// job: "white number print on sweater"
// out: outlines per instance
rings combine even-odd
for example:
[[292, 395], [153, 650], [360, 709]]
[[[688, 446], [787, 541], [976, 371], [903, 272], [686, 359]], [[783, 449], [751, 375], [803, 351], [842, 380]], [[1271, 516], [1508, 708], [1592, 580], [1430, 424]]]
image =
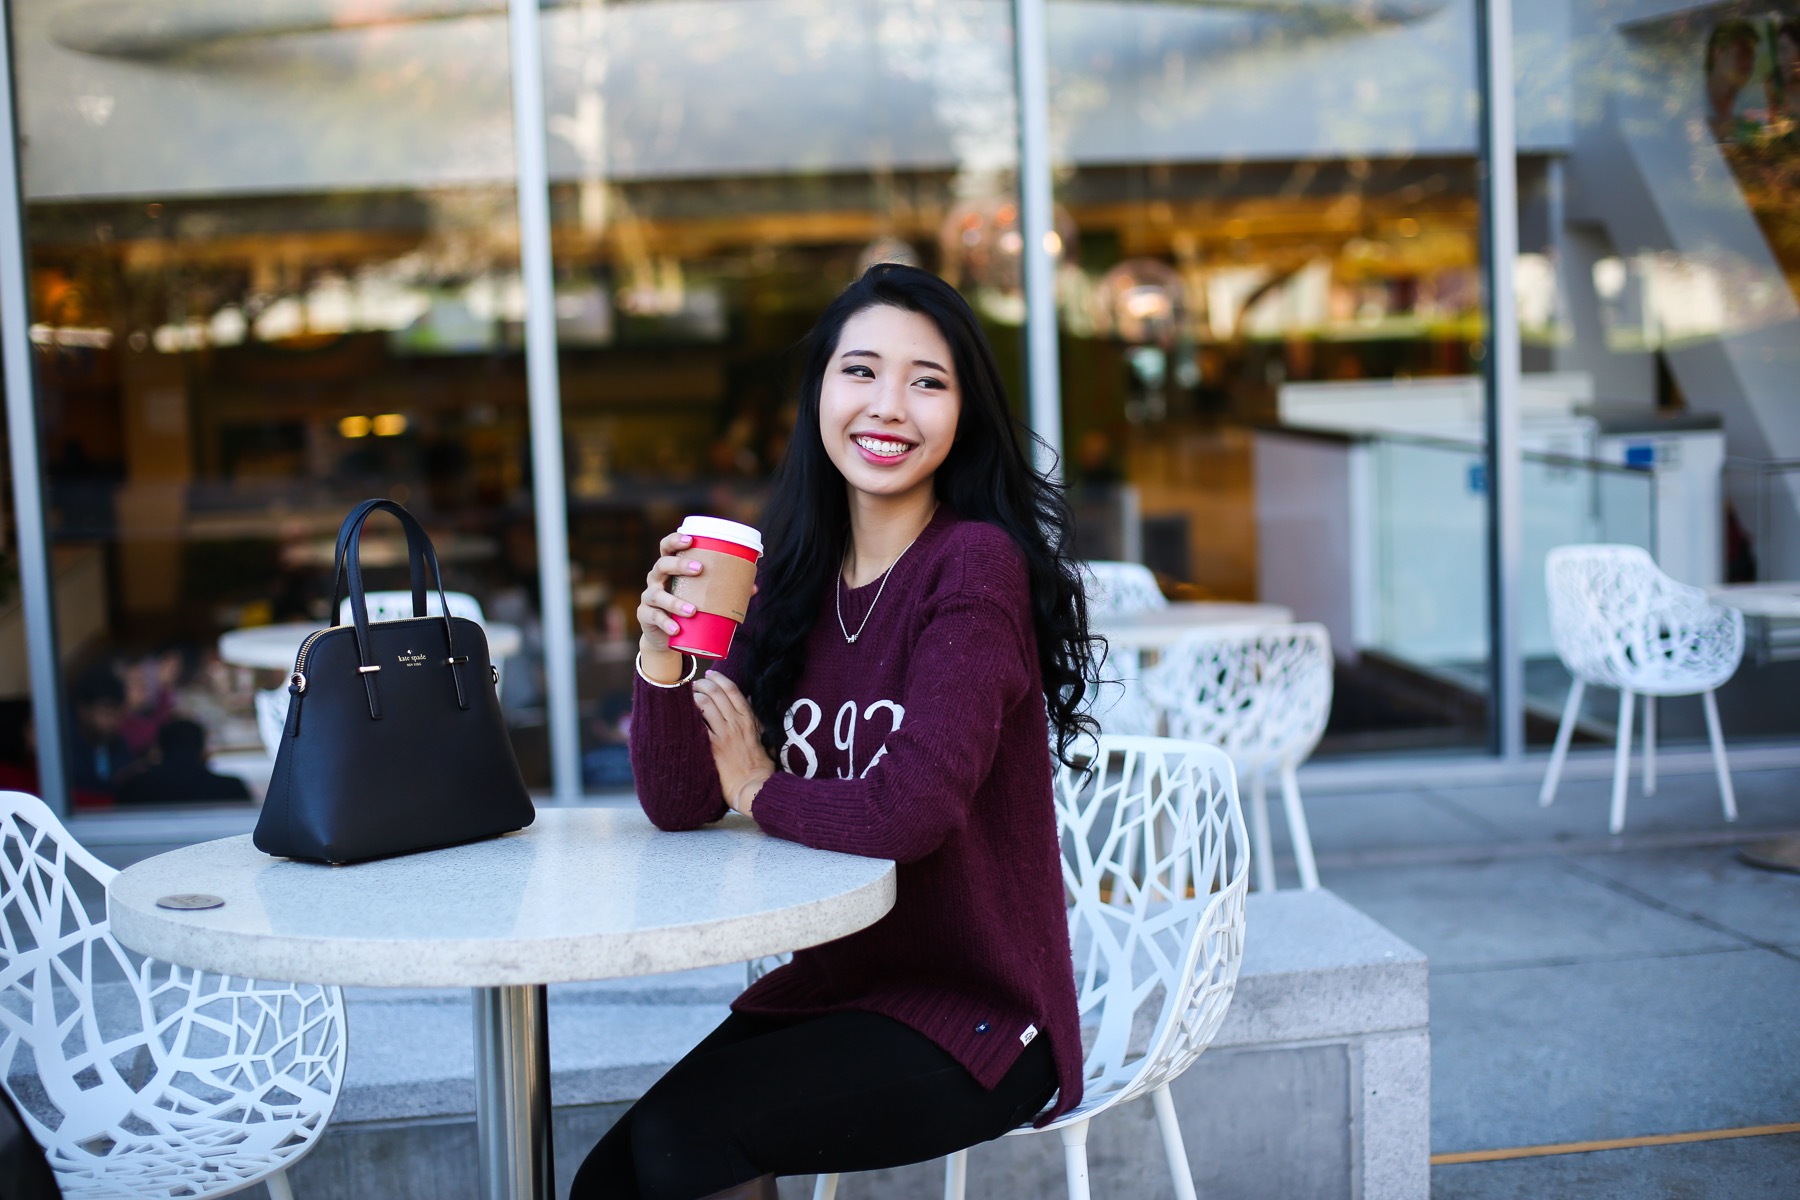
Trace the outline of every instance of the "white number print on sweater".
[[[865, 777], [887, 752], [886, 739], [900, 728], [906, 712], [903, 706], [891, 700], [879, 699], [860, 709], [857, 701], [847, 700], [838, 709], [833, 724], [832, 741], [841, 756], [833, 770], [838, 779]], [[820, 767], [820, 751], [810, 740], [819, 730], [822, 720], [822, 708], [816, 701], [802, 696], [792, 704], [783, 717], [786, 737], [779, 756], [781, 767], [788, 772], [808, 778], [816, 777]], [[889, 714], [889, 727], [879, 735], [883, 740], [859, 773], [856, 769], [856, 741], [860, 722], [873, 720], [884, 708]], [[789, 751], [797, 751], [800, 757], [798, 766]]]

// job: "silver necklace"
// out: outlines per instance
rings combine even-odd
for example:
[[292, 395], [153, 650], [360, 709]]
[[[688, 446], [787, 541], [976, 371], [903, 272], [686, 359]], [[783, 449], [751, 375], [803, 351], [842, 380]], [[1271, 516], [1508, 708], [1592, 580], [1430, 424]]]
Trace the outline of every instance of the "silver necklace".
[[[924, 529], [906, 546], [882, 574], [881, 582], [876, 595], [855, 633], [849, 631], [844, 621], [841, 602], [844, 584], [841, 570], [834, 593], [838, 624], [847, 644], [854, 644], [864, 631], [884, 592], [886, 583], [900, 560], [923, 533]], [[927, 527], [931, 524], [928, 517]]]

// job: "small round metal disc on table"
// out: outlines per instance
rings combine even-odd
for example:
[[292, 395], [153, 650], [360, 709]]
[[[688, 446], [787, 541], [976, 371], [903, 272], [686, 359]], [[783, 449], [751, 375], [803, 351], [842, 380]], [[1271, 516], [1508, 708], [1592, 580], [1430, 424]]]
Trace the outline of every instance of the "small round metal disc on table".
[[[1746, 615], [1781, 620], [1800, 620], [1800, 581], [1718, 585], [1706, 589], [1710, 596], [1718, 602], [1738, 609]], [[1741, 846], [1737, 856], [1747, 864], [1763, 869], [1800, 872], [1800, 838], [1788, 837], [1770, 839]]]
[[[488, 1200], [547, 1200], [552, 1194], [546, 984], [671, 972], [750, 959], [827, 942], [873, 924], [893, 906], [896, 870], [891, 862], [814, 850], [765, 835], [738, 816], [687, 834], [660, 832], [635, 810], [548, 809], [525, 831], [468, 845], [340, 867], [270, 858], [241, 836], [185, 847], [140, 862], [119, 873], [107, 890], [113, 932], [125, 946], [166, 962], [250, 978], [372, 987], [472, 987], [475, 992], [476, 1083], [482, 1194]], [[182, 893], [205, 893], [224, 902], [213, 909], [159, 908], [158, 900]]]

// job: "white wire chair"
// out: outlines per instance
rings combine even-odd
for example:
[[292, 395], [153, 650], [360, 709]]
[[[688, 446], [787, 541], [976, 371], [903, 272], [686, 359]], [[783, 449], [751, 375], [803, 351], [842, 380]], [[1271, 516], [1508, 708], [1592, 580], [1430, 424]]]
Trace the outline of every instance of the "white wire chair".
[[[1143, 669], [1138, 654], [1133, 651], [1120, 652], [1109, 648], [1100, 670], [1102, 678], [1084, 697], [1084, 710], [1098, 724], [1098, 733], [1122, 736], [1158, 736], [1161, 731], [1161, 714], [1146, 694], [1141, 677]], [[1071, 754], [1080, 759], [1092, 758], [1096, 745], [1096, 736], [1082, 735], [1071, 748]], [[1048, 725], [1049, 743], [1054, 758], [1057, 754], [1058, 730], [1053, 723]]]
[[[257, 691], [253, 699], [259, 737], [271, 759], [277, 754], [288, 711], [289, 697], [288, 686], [284, 685]], [[369, 620], [373, 622], [409, 619], [413, 616], [411, 591], [391, 590], [366, 593]], [[467, 618], [485, 626], [485, 617], [480, 604], [472, 595], [449, 591], [445, 595], [451, 616]], [[427, 592], [427, 615], [440, 615], [445, 610], [435, 589]], [[340, 625], [351, 622], [350, 600], [346, 598], [340, 602], [337, 620]], [[503, 670], [502, 660], [494, 660], [496, 672]]]
[[[1087, 708], [1105, 733], [1133, 736], [1153, 736], [1159, 733], [1160, 715], [1146, 697], [1141, 684], [1141, 662], [1137, 652], [1111, 650], [1101, 672], [1108, 677], [1090, 694]], [[1168, 607], [1168, 603], [1150, 569], [1138, 563], [1100, 560], [1082, 561], [1081, 565], [1090, 621]]]
[[[412, 592], [403, 590], [366, 592], [368, 615], [371, 622], [409, 619], [413, 617]], [[470, 594], [459, 592], [446, 592], [445, 596], [451, 616], [465, 618], [481, 624], [485, 621], [484, 613], [478, 601]], [[427, 615], [442, 615], [444, 608], [435, 589], [428, 589], [427, 594]], [[346, 597], [339, 604], [338, 622], [345, 625], [351, 621], [350, 600]]]
[[42, 800], [17, 792], [0, 792], [0, 1077], [53, 1166], [63, 1195], [74, 1198], [214, 1197], [264, 1182], [274, 1200], [293, 1200], [284, 1171], [315, 1145], [335, 1106], [343, 1075], [346, 1039], [342, 996], [337, 988], [255, 981], [206, 973], [132, 955], [111, 936], [109, 922], [90, 917], [82, 893], [98, 894], [116, 873], [76, 844]]
[[[1028, 1125], [1009, 1132], [1015, 1136], [1054, 1130], [1061, 1136], [1069, 1200], [1090, 1200], [1086, 1143], [1090, 1121], [1101, 1112], [1146, 1094], [1151, 1097], [1177, 1200], [1195, 1200], [1196, 1194], [1169, 1086], [1202, 1053], [1219, 1031], [1234, 991], [1242, 958], [1250, 853], [1232, 762], [1218, 748], [1175, 739], [1103, 736], [1088, 768], [1061, 768], [1054, 794], [1062, 843], [1064, 882], [1073, 901], [1070, 918], [1079, 1011], [1093, 1039], [1084, 1060], [1083, 1102], [1040, 1131]], [[946, 1158], [946, 1200], [964, 1200], [967, 1150]], [[814, 1200], [835, 1200], [837, 1176], [825, 1175], [816, 1182]]]
[[1317, 889], [1319, 880], [1296, 769], [1314, 751], [1327, 725], [1333, 692], [1333, 661], [1328, 632], [1320, 623], [1264, 626], [1222, 626], [1199, 629], [1176, 642], [1142, 678], [1150, 701], [1164, 714], [1168, 736], [1195, 740], [1224, 749], [1250, 784], [1250, 818], [1258, 891], [1274, 891], [1277, 885], [1266, 795], [1267, 775], [1278, 776], [1302, 888]]
[[1139, 563], [1099, 560], [1088, 560], [1081, 563], [1089, 618], [1123, 615], [1168, 607], [1168, 601], [1158, 585], [1154, 573], [1147, 567]]
[[1553, 803], [1586, 686], [1616, 687], [1620, 697], [1609, 830], [1620, 834], [1625, 820], [1635, 695], [1644, 696], [1644, 794], [1655, 795], [1656, 696], [1701, 695], [1725, 819], [1734, 822], [1737, 812], [1714, 691], [1736, 673], [1744, 648], [1743, 613], [1711, 602], [1702, 589], [1677, 582], [1659, 570], [1645, 549], [1627, 545], [1594, 544], [1558, 546], [1548, 555], [1546, 573], [1552, 631], [1558, 655], [1574, 677], [1538, 801], [1543, 807]]

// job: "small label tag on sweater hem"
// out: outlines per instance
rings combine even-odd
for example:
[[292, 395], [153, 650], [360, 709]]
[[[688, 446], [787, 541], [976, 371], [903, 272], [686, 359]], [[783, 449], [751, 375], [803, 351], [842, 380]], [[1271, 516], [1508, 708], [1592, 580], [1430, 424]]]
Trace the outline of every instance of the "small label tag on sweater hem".
[[1027, 1026], [1020, 1035], [1020, 1040], [1022, 1045], [1029, 1045], [1032, 1040], [1037, 1036], [1038, 1030], [1034, 1023]]

